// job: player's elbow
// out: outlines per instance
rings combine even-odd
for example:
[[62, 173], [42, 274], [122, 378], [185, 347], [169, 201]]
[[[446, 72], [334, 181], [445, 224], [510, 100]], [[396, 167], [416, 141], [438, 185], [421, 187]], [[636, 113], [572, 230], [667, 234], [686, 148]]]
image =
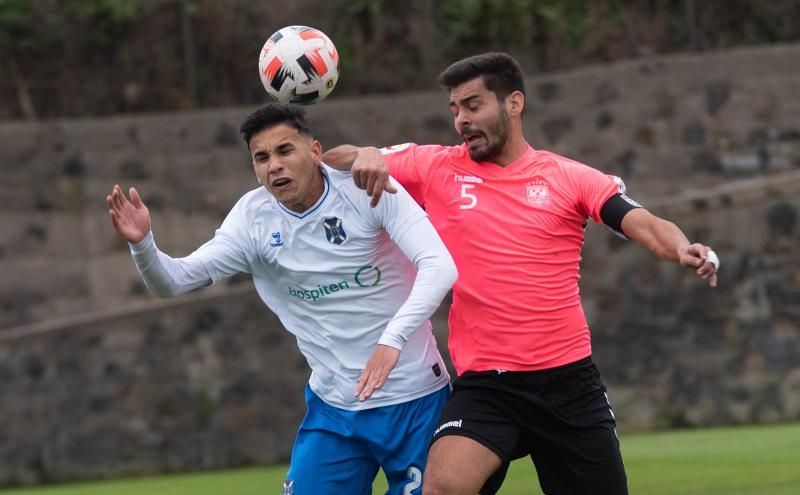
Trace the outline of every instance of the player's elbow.
[[164, 284], [152, 283], [144, 282], [149, 291], [154, 295], [160, 298], [172, 298], [177, 296], [181, 293], [176, 289], [178, 288], [168, 284]]
[[458, 273], [457, 268], [452, 258], [448, 252], [441, 258], [443, 258], [441, 263], [440, 272], [437, 276], [437, 280], [441, 280], [443, 285], [447, 286], [449, 290], [458, 278]]
[[443, 294], [447, 292], [456, 281], [458, 274], [457, 269], [450, 253], [442, 247], [442, 249], [432, 250], [428, 251], [423, 255], [415, 259], [415, 264], [418, 271], [418, 275], [425, 279], [428, 284], [444, 291]]

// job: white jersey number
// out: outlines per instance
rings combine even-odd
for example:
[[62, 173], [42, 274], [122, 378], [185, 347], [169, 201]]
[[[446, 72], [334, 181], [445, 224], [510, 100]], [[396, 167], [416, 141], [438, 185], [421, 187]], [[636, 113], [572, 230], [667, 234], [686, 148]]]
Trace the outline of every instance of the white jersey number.
[[407, 475], [412, 480], [407, 484], [406, 484], [403, 491], [403, 495], [411, 495], [413, 491], [421, 486], [422, 482], [422, 474], [421, 470], [413, 466], [408, 468]]
[[461, 198], [467, 199], [467, 202], [459, 205], [459, 209], [469, 209], [474, 208], [477, 204], [478, 199], [476, 195], [469, 192], [468, 191], [475, 188], [475, 184], [461, 184]]

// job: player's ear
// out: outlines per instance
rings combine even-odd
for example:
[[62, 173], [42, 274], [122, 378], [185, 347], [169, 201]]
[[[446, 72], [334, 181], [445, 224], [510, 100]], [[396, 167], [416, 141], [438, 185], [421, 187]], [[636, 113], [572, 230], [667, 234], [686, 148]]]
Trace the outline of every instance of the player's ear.
[[508, 96], [506, 100], [508, 114], [512, 116], [517, 116], [521, 115], [524, 109], [525, 101], [524, 94], [520, 91], [514, 91]]
[[312, 153], [314, 160], [315, 165], [319, 165], [321, 161], [322, 155], [322, 148], [320, 142], [314, 139], [311, 146]]

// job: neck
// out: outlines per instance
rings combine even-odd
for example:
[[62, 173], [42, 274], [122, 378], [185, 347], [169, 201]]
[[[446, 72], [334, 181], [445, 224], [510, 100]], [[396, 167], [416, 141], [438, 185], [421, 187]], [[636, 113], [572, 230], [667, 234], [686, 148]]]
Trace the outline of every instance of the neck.
[[317, 174], [315, 174], [309, 193], [304, 200], [290, 204], [280, 203], [288, 209], [296, 213], [303, 213], [309, 210], [322, 196], [324, 192], [324, 179], [321, 171]]
[[504, 167], [512, 163], [518, 159], [526, 152], [529, 147], [529, 145], [521, 133], [513, 133], [509, 140], [508, 140], [498, 156], [490, 161], [502, 167]]

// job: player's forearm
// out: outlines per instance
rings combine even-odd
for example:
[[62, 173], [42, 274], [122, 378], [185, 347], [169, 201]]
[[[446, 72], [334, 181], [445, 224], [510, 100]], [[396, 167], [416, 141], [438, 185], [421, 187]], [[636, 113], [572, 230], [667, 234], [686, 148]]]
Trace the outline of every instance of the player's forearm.
[[192, 260], [187, 258], [177, 259], [172, 258], [159, 250], [155, 244], [152, 231], [139, 243], [130, 245], [133, 260], [140, 275], [147, 288], [154, 294], [160, 297], [173, 297], [199, 287], [210, 285], [212, 281], [202, 264], [199, 260]]
[[626, 217], [632, 214], [641, 214], [646, 213], [647, 216], [628, 226], [623, 219], [623, 225], [626, 235], [648, 249], [660, 258], [671, 261], [678, 262], [680, 257], [679, 250], [690, 244], [687, 238], [678, 226], [671, 222], [660, 218], [641, 210], [632, 210]]
[[456, 268], [448, 253], [446, 257], [442, 255], [427, 256], [420, 263], [414, 285], [408, 298], [388, 324], [378, 343], [387, 345], [401, 350], [412, 333], [431, 317], [457, 278]]
[[382, 156], [380, 150], [374, 147], [358, 147], [351, 145], [341, 145], [325, 152], [322, 157], [322, 162], [337, 170], [346, 171], [350, 171], [355, 161], [359, 159], [368, 163], [382, 162]]
[[324, 163], [337, 170], [345, 171], [349, 171], [359, 152], [359, 148], [352, 145], [340, 145], [325, 152], [322, 156], [322, 160]]
[[417, 224], [414, 229], [409, 229], [408, 233], [396, 242], [417, 268], [417, 275], [411, 291], [406, 301], [399, 309], [388, 325], [378, 343], [401, 349], [412, 333], [431, 317], [457, 278], [457, 272], [454, 261], [430, 223], [425, 219]]

